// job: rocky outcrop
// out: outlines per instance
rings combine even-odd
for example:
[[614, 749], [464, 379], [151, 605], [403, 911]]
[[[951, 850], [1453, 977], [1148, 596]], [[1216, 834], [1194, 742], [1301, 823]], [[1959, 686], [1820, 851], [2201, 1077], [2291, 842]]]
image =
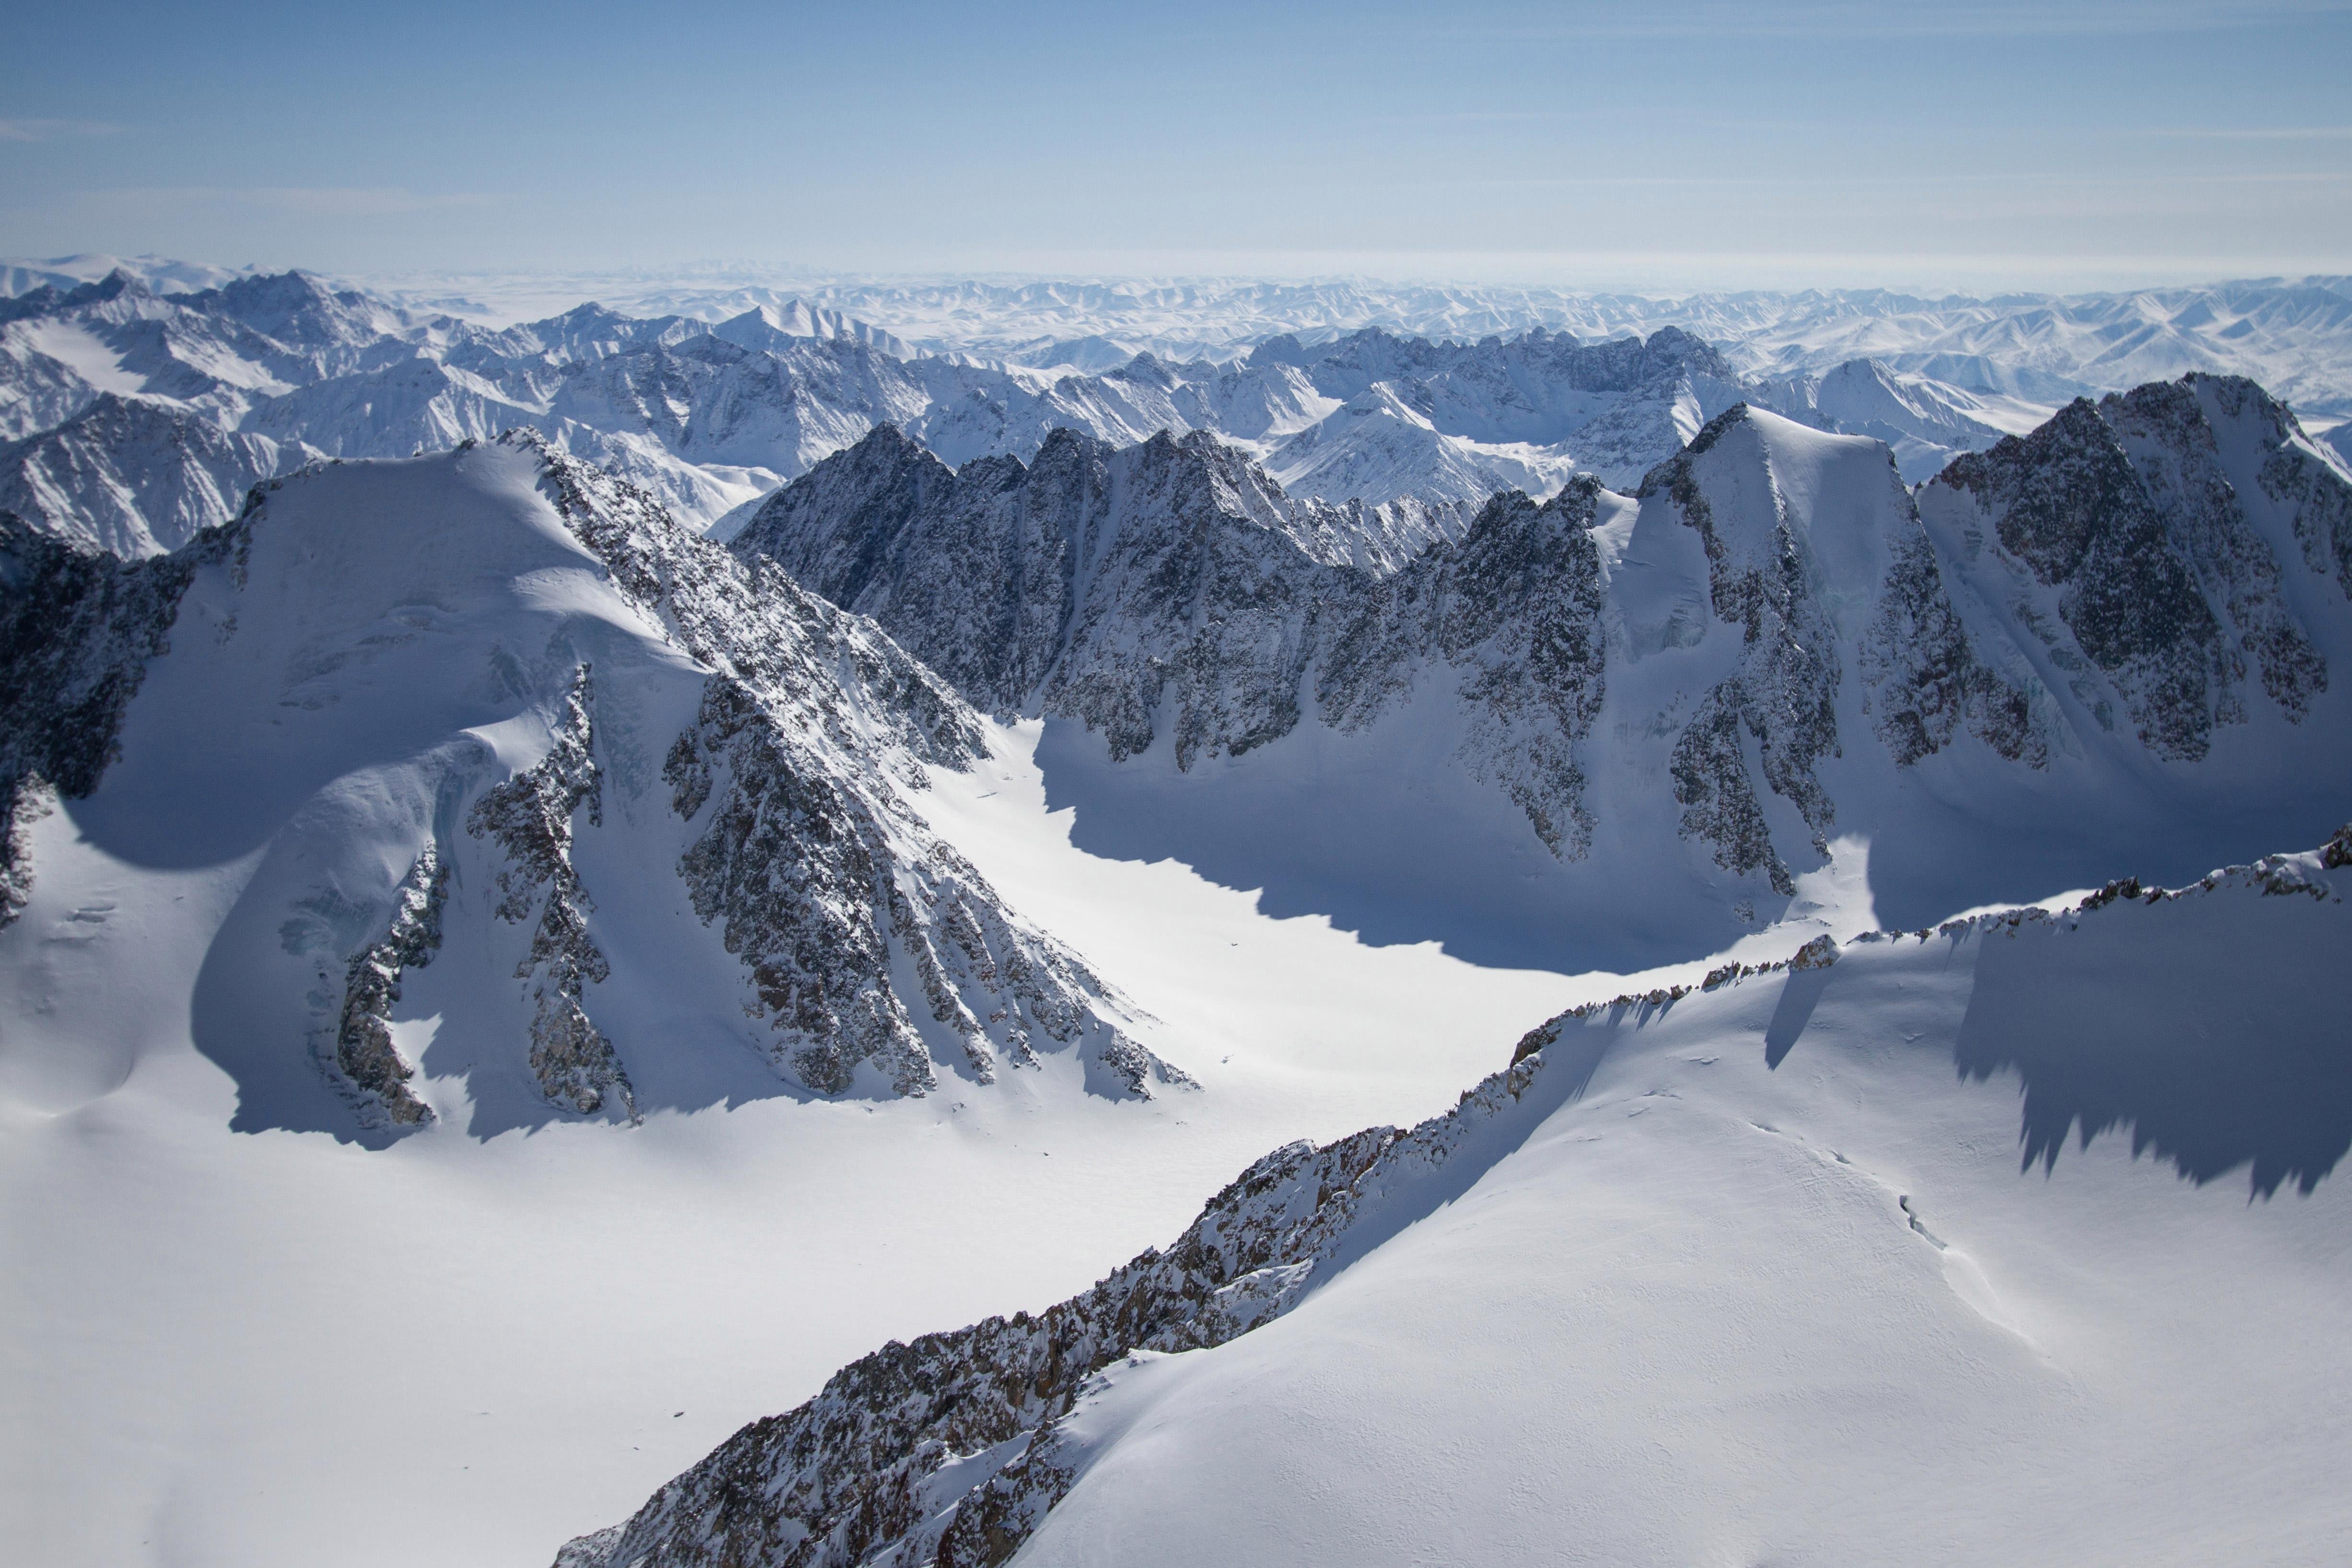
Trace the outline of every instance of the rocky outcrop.
[[[1762, 825], [1751, 788], [1744, 791], [1732, 773], [1747, 772], [1738, 735], [1742, 729], [1759, 743], [1762, 774], [1770, 790], [1795, 804], [1812, 833], [1816, 853], [1823, 853], [1836, 811], [1817, 776], [1816, 763], [1839, 751], [1835, 700], [1843, 668], [1838, 639], [1815, 590], [1820, 573], [1778, 484], [1769, 485], [1769, 519], [1744, 519], [1745, 528], [1718, 528], [1699, 467], [1701, 459], [1750, 420], [1744, 405], [1714, 419], [1678, 457], [1644, 479], [1642, 496], [1667, 496], [1703, 542], [1708, 565], [1710, 599], [1717, 618], [1741, 629], [1738, 670], [1710, 690], [1675, 752], [1675, 798], [1685, 805], [1684, 832], [1717, 843], [1720, 863], [1739, 872], [1765, 867], [1777, 891], [1790, 891], [1786, 868], [1756, 836]], [[1890, 465], [1889, 483], [1901, 489]]]
[[1975, 735], [2006, 761], [2041, 769], [2048, 759], [2048, 741], [2026, 692], [1984, 662], [1950, 597], [1932, 545], [1923, 530], [1913, 528], [1895, 544], [1880, 605], [1855, 653], [1874, 731], [1897, 765], [1910, 765], [1951, 745], [1963, 733]]
[[13, 514], [0, 512], [0, 821], [9, 825], [0, 847], [0, 884], [11, 889], [6, 908], [18, 909], [31, 883], [24, 832], [50, 794], [70, 799], [88, 796], [113, 759], [123, 716], [152, 656], [166, 649], [180, 600], [198, 564], [235, 556], [239, 536], [236, 528], [211, 531], [175, 556], [131, 563], [35, 528]]
[[13, 923], [30, 901], [33, 885], [33, 860], [30, 838], [34, 826], [56, 808], [55, 790], [37, 773], [28, 773], [16, 780], [4, 818], [0, 818], [0, 931]]
[[350, 960], [333, 1065], [356, 1096], [362, 1097], [396, 1127], [412, 1127], [431, 1121], [433, 1111], [408, 1088], [415, 1068], [400, 1053], [391, 1036], [391, 1010], [399, 999], [404, 973], [429, 963], [441, 945], [443, 910], [447, 896], [448, 870], [429, 840], [395, 891], [392, 920], [384, 935]]
[[1521, 808], [1538, 837], [1555, 856], [1577, 858], [1590, 844], [1593, 823], [1584, 803], [1585, 773], [1578, 752], [1601, 709], [1606, 674], [1599, 556], [1591, 534], [1601, 489], [1587, 476], [1540, 506], [1514, 491], [1491, 500], [1461, 539], [1434, 546], [1402, 571], [1371, 584], [1347, 584], [1325, 611], [1314, 676], [1317, 706], [1324, 721], [1347, 732], [1363, 729], [1429, 677], [1461, 704], [1467, 721], [1456, 758], [1473, 778], [1502, 789]]
[[634, 1092], [614, 1047], [589, 1016], [583, 1003], [587, 985], [609, 979], [610, 964], [587, 928], [588, 896], [572, 864], [573, 818], [584, 811], [590, 826], [602, 826], [602, 776], [593, 755], [591, 669], [582, 665], [554, 721], [551, 748], [539, 763], [484, 794], [468, 815], [467, 830], [477, 837], [490, 837], [505, 852], [506, 863], [498, 874], [497, 918], [533, 928], [529, 948], [514, 976], [524, 982], [532, 1005], [529, 1064], [541, 1091], [551, 1100], [584, 1114], [598, 1111], [611, 1094], [633, 1121], [636, 1114]]

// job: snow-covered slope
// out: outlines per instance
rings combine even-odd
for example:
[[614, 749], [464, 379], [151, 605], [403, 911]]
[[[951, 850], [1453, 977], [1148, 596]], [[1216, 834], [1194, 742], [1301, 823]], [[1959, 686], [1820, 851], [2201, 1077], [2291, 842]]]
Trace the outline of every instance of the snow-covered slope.
[[163, 552], [236, 517], [251, 488], [316, 456], [263, 436], [222, 430], [215, 422], [170, 404], [103, 393], [61, 426], [0, 447], [0, 511], [13, 512], [51, 534], [131, 559]]
[[745, 1427], [623, 1522], [567, 1545], [561, 1567], [1282, 1562], [1335, 1563], [1759, 1561], [2328, 1561], [2352, 1519], [2334, 1459], [2352, 1352], [2343, 1184], [2329, 1180], [2352, 1142], [2352, 1069], [2335, 995], [2308, 983], [2352, 952], [2352, 826], [2318, 852], [2269, 858], [2169, 894], [2119, 882], [2078, 903], [1805, 945], [1791, 960], [1566, 1013], [1521, 1039], [1508, 1064], [1434, 1121], [1270, 1153], [1219, 1194], [1183, 1235], [1052, 1309], [892, 1344], [842, 1371], [808, 1405]]
[[1990, 447], [2005, 433], [2024, 434], [2001, 419], [2008, 410], [1993, 408], [1979, 397], [1926, 377], [1902, 374], [1875, 360], [1849, 361], [1822, 375], [1805, 374], [1764, 381], [1759, 402], [1797, 417], [1809, 413], [1827, 428], [1879, 438], [1890, 445], [1906, 480], [1916, 484], [1930, 479], [1958, 455]]
[[1374, 504], [1407, 497], [1479, 503], [1500, 489], [1517, 489], [1540, 496], [1554, 492], [1576, 471], [1572, 460], [1531, 446], [1486, 445], [1439, 432], [1427, 414], [1409, 401], [1421, 388], [1402, 391], [1385, 382], [1374, 384], [1319, 422], [1280, 444], [1266, 458], [1267, 470], [1295, 495], [1355, 498]]
[[[1187, 1080], [1129, 1038], [1118, 1000], [1066, 950], [1010, 911], [966, 859], [923, 827], [904, 802], [930, 764], [964, 769], [986, 753], [976, 716], [871, 626], [687, 533], [642, 492], [520, 437], [413, 462], [332, 466], [266, 487], [243, 516], [174, 554], [129, 566], [8, 525], [10, 901], [37, 898], [52, 862], [100, 853], [133, 868], [121, 898], [137, 902], [167, 868], [236, 862], [242, 885], [211, 930], [191, 995], [196, 1044], [238, 1082], [237, 1127], [316, 1129], [376, 1142], [456, 1112], [478, 1133], [584, 1114], [626, 1119], [731, 1094], [921, 1094], [951, 1079], [979, 1088], [1057, 1051], [1076, 1058], [1097, 1091], [1126, 1096]], [[388, 1024], [404, 986], [424, 988], [443, 1020], [434, 1048], [475, 1057], [457, 1099], [419, 1095], [416, 1060]], [[18, 985], [44, 985], [38, 961], [10, 971]]]
[[2326, 433], [2319, 443], [2334, 453], [2348, 471], [2352, 471], [2352, 421], [2336, 426]]
[[898, 438], [878, 435], [778, 494], [734, 542], [882, 625], [986, 710], [1044, 715], [1047, 776], [1084, 846], [1109, 854], [1176, 857], [1288, 912], [1315, 910], [1384, 941], [1441, 938], [1492, 961], [1629, 968], [1711, 950], [1790, 906], [1798, 879], [1842, 854], [1894, 919], [2047, 891], [2155, 841], [2209, 864], [2256, 832], [2275, 836], [2339, 811], [2352, 685], [2352, 584], [2337, 568], [2352, 484], [2251, 384], [2196, 378], [2069, 410], [2042, 431], [1957, 467], [1914, 504], [1885, 446], [1735, 406], [1627, 499], [1583, 479], [1547, 504], [1498, 497], [1467, 529], [1383, 576], [1304, 541], [1255, 468], [1206, 437], [952, 475]]

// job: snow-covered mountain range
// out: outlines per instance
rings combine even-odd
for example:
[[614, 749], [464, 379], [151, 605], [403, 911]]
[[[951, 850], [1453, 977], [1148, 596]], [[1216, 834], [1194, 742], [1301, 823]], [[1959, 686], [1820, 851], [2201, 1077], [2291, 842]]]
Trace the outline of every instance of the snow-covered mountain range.
[[[875, 279], [717, 267], [660, 274], [494, 275], [382, 281], [387, 295], [493, 320], [516, 321], [585, 297], [633, 312], [718, 318], [794, 299], [879, 322], [924, 351], [1099, 373], [1145, 351], [1167, 361], [1230, 360], [1284, 332], [1318, 343], [1367, 328], [1462, 342], [1536, 330], [1612, 340], [1675, 325], [1716, 345], [1746, 375], [1825, 374], [1847, 361], [1873, 358], [1992, 399], [2019, 397], [2045, 409], [2063, 401], [2199, 371], [2250, 376], [2307, 415], [2352, 416], [2352, 280], [2341, 276], [2264, 279], [2080, 294], [1923, 295], [1874, 288], [1646, 295], [1544, 287], [1372, 280]], [[80, 275], [102, 276], [103, 258], [89, 258]]]
[[[1543, 503], [1510, 491], [1477, 509], [1293, 501], [1245, 453], [1200, 431], [1123, 447], [1062, 429], [1035, 456], [947, 464], [887, 425], [774, 494], [726, 548], [697, 537], [646, 492], [525, 434], [393, 464], [330, 464], [257, 487], [238, 517], [170, 553], [130, 561], [7, 522], [6, 908], [27, 908], [60, 832], [139, 863], [257, 850], [261, 865], [212, 939], [197, 1039], [240, 1083], [240, 1122], [389, 1137], [436, 1116], [389, 1023], [415, 969], [476, 1061], [466, 1115], [480, 1126], [699, 1101], [751, 1046], [797, 1090], [911, 1093], [1072, 1048], [1105, 1093], [1187, 1081], [1136, 1041], [1116, 994], [918, 823], [907, 793], [986, 753], [980, 716], [1045, 721], [1038, 759], [1082, 848], [1187, 864], [1383, 942], [1437, 939], [1478, 962], [1619, 971], [1699, 957], [1817, 902], [1800, 881], [1863, 878], [1881, 916], [1908, 921], [2055, 883], [2160, 840], [2165, 866], [2335, 813], [2352, 749], [2352, 478], [2252, 383], [2195, 376], [2068, 408], [1912, 492], [1885, 447], [1735, 404], [1627, 497], [1586, 476]], [[656, 1030], [646, 1012], [688, 976], [729, 1007]]]
[[987, 711], [1043, 716], [1049, 779], [1076, 807], [1078, 841], [1114, 853], [1175, 856], [1292, 910], [1317, 909], [1388, 941], [1443, 937], [1491, 962], [1645, 965], [1780, 915], [1843, 837], [1867, 846], [1880, 909], [1906, 921], [2007, 895], [2158, 839], [2201, 858], [2261, 820], [2282, 831], [2335, 813], [2352, 751], [2352, 477], [2252, 383], [2197, 376], [2069, 406], [2035, 433], [1958, 461], [1914, 497], [1879, 441], [1823, 434], [1741, 404], [1717, 416], [1628, 497], [1582, 479], [1546, 503], [1505, 494], [1402, 563], [1333, 544], [1350, 519], [1286, 502], [1244, 455], [1202, 433], [1124, 450], [1058, 435], [1028, 468], [1008, 458], [957, 471], [887, 430], [777, 492], [732, 542], [880, 626]]
[[2335, 1003], [2352, 837], [2352, 437], [2221, 365], [2326, 380], [2339, 279], [2065, 301], [1756, 295], [1667, 301], [1365, 285], [930, 285], [669, 279], [512, 312], [268, 271], [78, 257], [0, 273], [0, 1320], [1, 1538], [29, 1561], [529, 1563], [577, 1531], [565, 1566], [1151, 1561], [1554, 1561], [1568, 1540], [1609, 1561], [2326, 1559], [2352, 1517], [2327, 1462], [2347, 1376], [2339, 1167], [2352, 1127]]
[[648, 487], [690, 524], [709, 525], [883, 423], [894, 424], [953, 464], [996, 454], [1028, 458], [1056, 427], [1129, 446], [1160, 431], [1210, 430], [1258, 454], [1292, 492], [1339, 503], [1481, 501], [1504, 487], [1547, 495], [1578, 471], [1629, 487], [1718, 411], [1745, 398], [1825, 428], [1861, 428], [1892, 440], [1913, 479], [2021, 425], [2018, 408], [1868, 363], [1832, 374], [1742, 381], [1706, 343], [1674, 329], [1598, 342], [1538, 329], [1511, 339], [1442, 343], [1372, 329], [1312, 344], [1278, 333], [1232, 363], [1131, 355], [1101, 373], [1050, 372], [922, 352], [869, 322], [797, 300], [764, 300], [716, 322], [681, 314], [630, 317], [593, 304], [495, 330], [294, 273], [238, 275], [211, 288], [156, 290], [187, 269], [152, 265], [84, 281], [18, 268], [28, 288], [0, 303], [0, 488], [7, 506], [36, 523], [130, 555], [168, 549], [232, 514], [245, 487], [323, 458], [408, 457], [530, 425], [562, 449]]

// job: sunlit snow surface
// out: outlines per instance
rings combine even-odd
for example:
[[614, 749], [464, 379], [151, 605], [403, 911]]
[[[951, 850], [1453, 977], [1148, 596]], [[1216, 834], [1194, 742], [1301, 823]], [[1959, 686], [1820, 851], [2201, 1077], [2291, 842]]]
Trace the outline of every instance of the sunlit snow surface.
[[[1205, 1198], [1268, 1146], [1426, 1114], [1490, 1067], [1518, 1032], [1593, 988], [1551, 975], [1474, 969], [1426, 947], [1367, 949], [1318, 919], [1274, 921], [1178, 867], [1096, 860], [1071, 850], [1026, 755], [1035, 731], [999, 735], [1000, 763], [941, 781], [920, 803], [1003, 892], [1085, 952], [1160, 1022], [1146, 1037], [1205, 1085], [1146, 1105], [1087, 1096], [1066, 1058], [990, 1089], [884, 1102], [772, 1099], [649, 1117], [641, 1129], [570, 1122], [476, 1139], [461, 1078], [426, 1081], [440, 1122], [381, 1152], [315, 1133], [233, 1132], [234, 1085], [189, 1040], [188, 1000], [215, 931], [255, 870], [250, 854], [185, 872], [140, 868], [78, 841], [63, 812], [43, 823], [34, 904], [0, 942], [10, 990], [0, 1052], [6, 1452], [0, 1531], [29, 1563], [535, 1564], [586, 1523], [618, 1516], [744, 1421], [795, 1403], [878, 1341], [1052, 1301], [1182, 1226]], [[403, 1025], [402, 1045], [433, 1070], [431, 1016]]]
[[2352, 1208], [2336, 1166], [2352, 1142], [2352, 1063], [2336, 974], [2352, 943], [2352, 915], [2338, 898], [2263, 891], [2242, 880], [2202, 897], [1849, 946], [1835, 965], [1569, 1022], [1525, 1095], [1475, 1117], [1445, 1163], [1391, 1181], [1292, 1313], [1214, 1350], [1131, 1359], [1105, 1373], [1064, 1427], [1081, 1478], [1016, 1559], [1021, 1564], [1175, 1563], [2335, 1563], [2352, 1525], [2344, 1392], [2352, 1377]]

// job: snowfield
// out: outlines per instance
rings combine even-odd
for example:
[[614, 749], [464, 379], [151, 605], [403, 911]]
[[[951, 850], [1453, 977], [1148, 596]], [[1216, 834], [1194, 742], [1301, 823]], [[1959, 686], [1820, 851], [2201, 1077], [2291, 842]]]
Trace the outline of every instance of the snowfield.
[[[2350, 1328], [2345, 1188], [2328, 1179], [2352, 1142], [2352, 1072], [2337, 997], [2319, 984], [2350, 941], [2351, 827], [2322, 853], [2272, 858], [2170, 895], [2122, 885], [2076, 903], [1807, 946], [1790, 965], [1580, 1008], [1528, 1035], [1509, 1064], [1431, 1122], [1269, 1155], [1218, 1197], [1186, 1237], [1047, 1314], [893, 1345], [845, 1371], [806, 1411], [745, 1429], [621, 1525], [572, 1543], [562, 1565], [1002, 1562], [1025, 1564], [1541, 1563], [2335, 1561], [2352, 1510], [2339, 1470]], [[859, 1458], [845, 1487], [827, 1464], [848, 1443]]]
[[[47, 819], [34, 904], [0, 942], [11, 990], [0, 1041], [0, 1187], [7, 1191], [0, 1288], [8, 1385], [0, 1531], [33, 1562], [530, 1564], [586, 1521], [615, 1517], [744, 1421], [802, 1397], [877, 1338], [1046, 1303], [1174, 1227], [1263, 1147], [1424, 1113], [1534, 1022], [1593, 988], [1556, 975], [1475, 969], [1428, 948], [1369, 948], [1316, 919], [1276, 921], [1174, 865], [1100, 861], [1074, 852], [1024, 752], [1034, 731], [992, 732], [993, 761], [935, 791], [934, 816], [1001, 889], [1081, 946], [1155, 1020], [1147, 1037], [1202, 1079], [1198, 1094], [1105, 1101], [1056, 1058], [985, 1094], [957, 1087], [919, 1100], [750, 1097], [649, 1112], [635, 1129], [575, 1120], [493, 1131], [470, 1097], [483, 1065], [434, 1048], [445, 1023], [424, 995], [400, 1031], [439, 1121], [382, 1152], [320, 1132], [233, 1131], [237, 1086], [191, 1041], [188, 1000], [216, 931], [250, 882], [255, 860], [163, 872], [78, 844], [65, 814]], [[642, 1005], [674, 1012], [681, 1002], [651, 980]]]

